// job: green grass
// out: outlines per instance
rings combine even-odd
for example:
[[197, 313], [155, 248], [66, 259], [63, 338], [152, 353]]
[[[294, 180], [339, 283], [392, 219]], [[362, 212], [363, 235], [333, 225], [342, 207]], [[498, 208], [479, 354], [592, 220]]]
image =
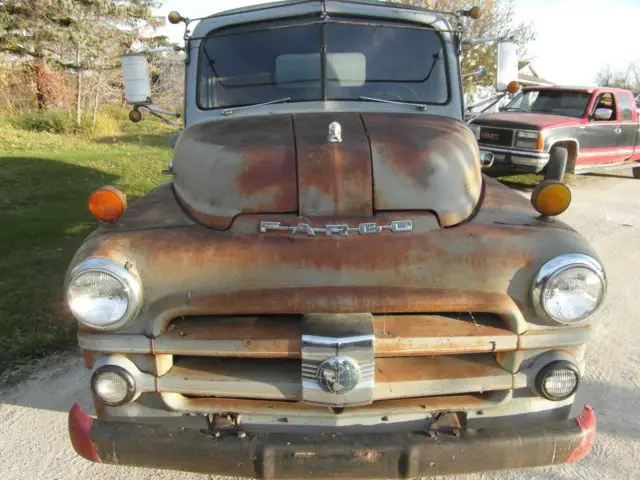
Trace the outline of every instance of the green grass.
[[91, 139], [15, 130], [0, 122], [0, 371], [10, 363], [21, 362], [45, 355], [75, 343], [75, 325], [62, 300], [63, 279], [67, 266], [81, 242], [97, 225], [86, 209], [87, 195], [96, 188], [108, 184], [120, 188], [131, 202], [167, 179], [159, 173], [172, 154], [166, 140], [169, 130], [156, 122], [148, 120], [138, 125], [123, 125], [124, 135], [114, 137]]

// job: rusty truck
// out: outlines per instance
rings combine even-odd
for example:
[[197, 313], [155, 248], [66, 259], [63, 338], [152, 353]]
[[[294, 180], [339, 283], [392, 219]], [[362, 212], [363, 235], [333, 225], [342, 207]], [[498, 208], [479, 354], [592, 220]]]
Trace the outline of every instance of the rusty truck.
[[[595, 412], [575, 399], [585, 372], [586, 346], [606, 291], [606, 272], [592, 244], [557, 217], [569, 207], [572, 192], [558, 180], [543, 181], [528, 199], [483, 174], [481, 153], [474, 133], [465, 122], [459, 55], [466, 27], [480, 11], [436, 12], [384, 2], [345, 0], [291, 0], [219, 13], [202, 19], [191, 33], [191, 21], [172, 11], [169, 21], [186, 23], [184, 117], [166, 182], [127, 206], [126, 193], [108, 185], [90, 193], [87, 207], [100, 223], [75, 254], [66, 276], [63, 295], [76, 321], [95, 412], [71, 405], [68, 419], [70, 440], [77, 454], [94, 462], [261, 478], [402, 478], [551, 465], [577, 461], [589, 453], [596, 431]], [[125, 81], [134, 121], [145, 111], [159, 113], [146, 92], [145, 54], [129, 52]]]

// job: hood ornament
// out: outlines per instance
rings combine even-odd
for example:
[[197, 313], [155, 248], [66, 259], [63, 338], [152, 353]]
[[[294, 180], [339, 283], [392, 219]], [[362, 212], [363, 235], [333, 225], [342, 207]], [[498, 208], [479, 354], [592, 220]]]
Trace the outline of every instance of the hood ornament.
[[342, 143], [342, 128], [339, 122], [334, 121], [329, 124], [328, 130], [327, 143]]

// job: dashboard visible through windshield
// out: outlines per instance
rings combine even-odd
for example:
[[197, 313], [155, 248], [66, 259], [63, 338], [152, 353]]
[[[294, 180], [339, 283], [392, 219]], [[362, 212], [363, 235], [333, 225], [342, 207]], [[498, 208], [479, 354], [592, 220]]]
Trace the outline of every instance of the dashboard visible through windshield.
[[446, 104], [449, 99], [445, 53], [440, 34], [429, 28], [403, 24], [371, 23], [349, 20], [332, 19], [325, 21], [309, 21], [297, 24], [265, 23], [259, 25], [241, 26], [214, 32], [202, 40], [199, 58], [198, 105], [202, 109], [210, 109], [257, 104], [281, 100], [295, 102], [321, 100], [363, 100], [372, 99], [423, 104]]

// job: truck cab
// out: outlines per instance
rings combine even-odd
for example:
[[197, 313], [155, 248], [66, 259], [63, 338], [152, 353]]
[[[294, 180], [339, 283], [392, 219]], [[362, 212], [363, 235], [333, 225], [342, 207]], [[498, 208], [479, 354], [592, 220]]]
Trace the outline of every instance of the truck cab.
[[472, 123], [482, 150], [494, 153], [494, 162], [486, 168], [488, 174], [529, 173], [542, 173], [546, 178], [562, 180], [565, 172], [576, 174], [592, 172], [608, 168], [632, 167], [634, 175], [640, 178], [640, 129], [638, 112], [632, 91], [606, 87], [599, 88], [567, 87], [526, 87], [499, 113], [479, 115]]
[[[592, 408], [573, 404], [585, 369], [586, 345], [606, 290], [606, 275], [595, 250], [582, 236], [556, 218], [570, 206], [569, 188], [557, 181], [540, 184], [529, 201], [483, 174], [477, 138], [462, 117], [462, 90], [458, 55], [462, 22], [478, 15], [478, 10], [442, 13], [378, 2], [338, 0], [297, 0], [225, 12], [203, 19], [186, 42], [185, 126], [178, 138], [168, 181], [127, 206], [126, 193], [107, 186], [89, 194], [89, 209], [101, 223], [79, 248], [70, 265], [64, 287], [67, 305], [78, 322], [78, 342], [83, 351], [96, 412], [87, 413], [74, 404], [69, 413], [70, 439], [79, 455], [96, 462], [259, 478], [404, 478], [555, 464], [580, 460], [590, 451], [597, 425]], [[173, 12], [169, 19], [189, 22]]]

